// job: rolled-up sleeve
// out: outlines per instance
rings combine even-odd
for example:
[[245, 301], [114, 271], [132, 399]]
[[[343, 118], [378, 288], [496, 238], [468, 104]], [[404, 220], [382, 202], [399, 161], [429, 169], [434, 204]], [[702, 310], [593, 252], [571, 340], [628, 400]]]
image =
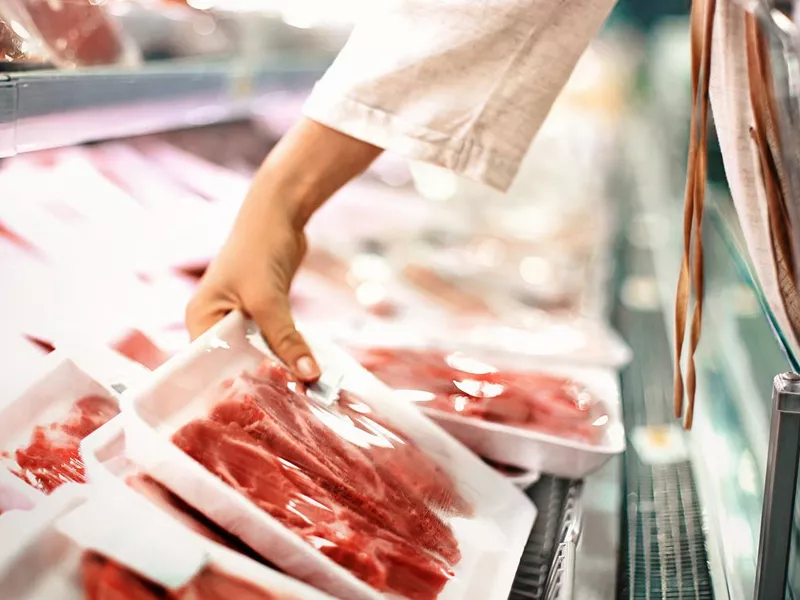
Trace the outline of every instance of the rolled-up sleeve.
[[443, 166], [469, 178], [502, 190], [508, 189], [531, 142], [580, 57], [608, 15], [616, 0], [390, 0], [377, 3], [356, 25], [345, 47], [311, 94], [304, 111], [308, 118], [408, 158]]

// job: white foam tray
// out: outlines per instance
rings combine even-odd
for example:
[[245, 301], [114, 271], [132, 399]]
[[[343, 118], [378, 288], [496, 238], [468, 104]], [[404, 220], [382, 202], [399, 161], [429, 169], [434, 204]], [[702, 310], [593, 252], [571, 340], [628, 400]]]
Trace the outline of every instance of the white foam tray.
[[[567, 377], [583, 384], [602, 404], [608, 418], [603, 436], [597, 444], [591, 444], [513, 426], [495, 423], [424, 407], [423, 412], [479, 455], [498, 463], [516, 467], [536, 473], [546, 473], [567, 478], [581, 479], [600, 468], [612, 457], [623, 452], [627, 446], [622, 418], [619, 378], [615, 370], [608, 368], [563, 365], [535, 359], [527, 355], [483, 349], [465, 344], [455, 345], [449, 348], [443, 344], [438, 347], [444, 352], [459, 350], [471, 357], [497, 368], [541, 373]], [[375, 345], [385, 347], [432, 347], [419, 339], [404, 338], [395, 340], [373, 337], [368, 340], [363, 338], [357, 341], [354, 347]]]
[[[97, 395], [116, 400], [116, 393], [112, 386], [123, 382], [129, 385], [147, 372], [143, 367], [110, 350], [100, 348], [75, 353], [72, 357], [58, 350], [43, 358], [29, 387], [17, 397], [8, 402], [0, 403], [0, 451], [12, 453], [17, 449], [28, 445], [35, 427], [58, 421], [64, 417], [75, 402], [88, 395]], [[38, 502], [45, 495], [24, 483], [0, 465], [0, 495], [8, 499], [5, 510], [15, 508], [25, 508]], [[20, 496], [28, 500], [18, 507]], [[1, 502], [0, 510], [4, 510]]]
[[[263, 342], [254, 325], [234, 312], [183, 352], [156, 371], [149, 382], [123, 399], [128, 455], [150, 474], [286, 572], [336, 596], [353, 600], [382, 600], [387, 598], [317, 551], [172, 444], [169, 438], [176, 430], [193, 419], [206, 415], [216, 399], [207, 394], [219, 383], [259, 364], [264, 359]], [[336, 347], [305, 332], [320, 365], [345, 373], [344, 387], [363, 398], [448, 471], [458, 485], [459, 492], [474, 506], [473, 518], [449, 518], [463, 557], [454, 569], [455, 575], [439, 596], [439, 600], [506, 600], [537, 511], [520, 491], [410, 405], [393, 401], [391, 391]]]
[[[210, 541], [173, 520], [167, 518], [156, 508], [132, 491], [121, 488], [115, 490], [90, 486], [70, 486], [57, 490], [33, 511], [8, 515], [0, 521], [0, 539], [4, 540], [0, 552], [0, 585], [12, 598], [23, 597], [27, 600], [83, 600], [84, 596], [79, 576], [80, 558], [86, 548], [75, 538], [64, 534], [60, 524], [63, 519], [89, 502], [102, 512], [106, 506], [137, 518], [115, 524], [119, 535], [109, 540], [120, 553], [113, 556], [116, 560], [130, 552], [130, 544], [141, 543], [142, 529], [149, 538], [154, 535], [168, 541], [167, 548], [175, 548], [176, 544], [190, 544], [193, 550], [206, 554], [209, 564], [232, 576], [254, 584], [278, 596], [300, 600], [334, 600], [332, 597], [256, 562], [251, 559]], [[176, 557], [164, 556], [167, 564]]]

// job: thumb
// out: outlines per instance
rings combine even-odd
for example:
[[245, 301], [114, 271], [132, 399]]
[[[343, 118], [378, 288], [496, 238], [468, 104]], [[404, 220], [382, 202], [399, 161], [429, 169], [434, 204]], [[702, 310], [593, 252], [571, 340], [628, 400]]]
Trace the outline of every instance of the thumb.
[[248, 311], [261, 330], [269, 346], [279, 359], [284, 362], [298, 379], [305, 382], [316, 381], [320, 375], [320, 369], [309, 348], [302, 336], [296, 329], [291, 313], [288, 297], [284, 295], [280, 295], [269, 300], [263, 300], [255, 306], [249, 307]]

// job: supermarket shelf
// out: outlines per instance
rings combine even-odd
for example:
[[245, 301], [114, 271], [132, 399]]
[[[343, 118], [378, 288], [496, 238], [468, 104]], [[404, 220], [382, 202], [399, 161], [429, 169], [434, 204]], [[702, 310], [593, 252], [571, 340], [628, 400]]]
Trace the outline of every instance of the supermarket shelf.
[[72, 72], [48, 71], [0, 74], [0, 157], [12, 156], [18, 153], [224, 121], [247, 115], [262, 97], [272, 92], [309, 88], [326, 67], [319, 63], [294, 63], [287, 61], [272, 61], [256, 64], [234, 61], [209, 62], [171, 61], [133, 69], [90, 69]]

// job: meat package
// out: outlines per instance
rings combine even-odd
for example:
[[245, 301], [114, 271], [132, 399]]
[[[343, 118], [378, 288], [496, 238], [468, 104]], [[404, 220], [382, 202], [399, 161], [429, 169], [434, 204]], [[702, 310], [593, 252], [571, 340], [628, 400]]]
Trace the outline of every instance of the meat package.
[[[67, 483], [83, 483], [86, 479], [85, 469], [79, 453], [80, 441], [119, 414], [118, 403], [110, 386], [121, 380], [131, 381], [142, 374], [137, 367], [110, 351], [101, 350], [74, 360], [57, 351], [43, 359], [41, 373], [30, 387], [14, 400], [0, 407], [0, 468], [4, 473], [0, 486], [8, 482], [10, 475], [25, 483], [30, 490], [26, 495], [30, 500], [37, 500]], [[105, 368], [106, 376], [102, 383], [78, 364], [83, 361], [90, 362], [94, 369]]]
[[437, 427], [411, 405], [391, 401], [391, 391], [333, 345], [305, 332], [324, 371], [343, 374], [343, 387], [335, 404], [324, 405], [268, 353], [256, 326], [234, 312], [183, 352], [164, 365], [147, 386], [142, 388], [125, 404], [126, 452], [154, 478], [287, 573], [341, 598], [368, 600], [389, 597], [413, 600], [456, 599], [494, 600], [507, 597], [536, 509], [515, 487]]
[[65, 2], [51, 2], [47, 0], [3, 0], [3, 15], [18, 22], [24, 29], [38, 34], [38, 38], [46, 44], [51, 59], [60, 66], [70, 67], [83, 66], [106, 65], [135, 62], [137, 54], [126, 40], [119, 28], [107, 11], [105, 6], [99, 5], [89, 0], [72, 0]]
[[93, 486], [119, 493], [120, 489], [134, 492], [147, 499], [150, 503], [211, 543], [218, 544], [263, 563], [263, 558], [237, 538], [206, 517], [145, 472], [127, 456], [125, 434], [121, 420], [116, 420], [86, 437], [80, 445], [80, 453], [85, 465], [88, 480]]
[[209, 542], [156, 508], [135, 493], [123, 490], [91, 489], [85, 487], [59, 490], [31, 512], [8, 515], [0, 520], [0, 535], [4, 541], [0, 554], [0, 581], [5, 599], [15, 600], [160, 600], [333, 600], [326, 595], [224, 547]]
[[532, 363], [528, 357], [485, 352], [418, 346], [380, 346], [371, 345], [354, 349], [362, 365], [395, 390], [395, 399], [416, 404], [452, 434], [480, 455], [501, 464], [568, 477], [580, 478], [602, 465], [609, 457], [624, 451], [625, 441], [619, 411], [619, 392], [616, 372], [602, 369], [578, 368]]

